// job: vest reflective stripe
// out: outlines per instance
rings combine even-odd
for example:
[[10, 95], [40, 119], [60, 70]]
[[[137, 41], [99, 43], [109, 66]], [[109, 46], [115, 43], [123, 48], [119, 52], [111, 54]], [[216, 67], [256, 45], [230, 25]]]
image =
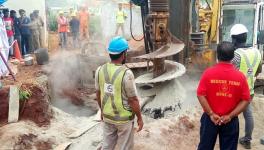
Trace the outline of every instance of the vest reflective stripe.
[[126, 121], [134, 119], [133, 118], [133, 116], [125, 117], [115, 116], [111, 116], [104, 114], [103, 115], [104, 117], [109, 119], [113, 120]]
[[123, 10], [119, 11], [118, 9], [116, 16], [116, 23], [124, 23], [125, 21], [126, 14], [125, 13]]
[[248, 83], [250, 90], [250, 94], [254, 94], [254, 77], [257, 71], [259, 63], [260, 63], [261, 59], [261, 57], [259, 51], [256, 49], [251, 49], [251, 48], [247, 50], [246, 51], [242, 49], [238, 49], [237, 52], [240, 56], [241, 57], [240, 68], [239, 70], [244, 73], [244, 74], [247, 78]]
[[[127, 69], [128, 68], [126, 68], [122, 66], [117, 66], [109, 63], [102, 66], [99, 72], [99, 85], [101, 93], [101, 97], [102, 111], [104, 118], [105, 119], [114, 123], [123, 123], [128, 122], [128, 121], [133, 119], [133, 114], [132, 112], [125, 109], [123, 105], [122, 96], [122, 84], [123, 76], [124, 76]], [[113, 93], [106, 93], [108, 92], [104, 90], [109, 87], [106, 87], [105, 88], [106, 84], [111, 86], [112, 88]]]

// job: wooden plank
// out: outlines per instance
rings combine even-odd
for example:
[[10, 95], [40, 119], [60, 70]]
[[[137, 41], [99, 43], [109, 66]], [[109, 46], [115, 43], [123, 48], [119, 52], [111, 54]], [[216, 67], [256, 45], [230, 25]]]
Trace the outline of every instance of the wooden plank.
[[10, 86], [9, 101], [9, 108], [8, 119], [8, 123], [14, 123], [18, 121], [19, 113], [19, 91], [17, 86]]
[[65, 150], [69, 148], [69, 146], [73, 143], [71, 142], [67, 142], [65, 143], [64, 143], [56, 147], [54, 150]]
[[98, 113], [94, 116], [93, 117], [93, 121], [100, 122], [101, 120], [101, 110], [100, 109], [96, 112]]
[[100, 122], [90, 120], [92, 121], [88, 123], [77, 131], [68, 136], [68, 138], [73, 139], [77, 138], [81, 136], [87, 132], [95, 126], [99, 124]]

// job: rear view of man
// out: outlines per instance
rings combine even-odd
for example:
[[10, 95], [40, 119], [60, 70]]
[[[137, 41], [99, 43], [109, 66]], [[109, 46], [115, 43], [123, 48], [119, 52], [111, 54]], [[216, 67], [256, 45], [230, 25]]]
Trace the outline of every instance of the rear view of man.
[[204, 110], [204, 113], [201, 118], [200, 139], [198, 150], [213, 150], [214, 148], [217, 137], [219, 134], [220, 150], [237, 150], [238, 139], [239, 135], [239, 126], [238, 115], [246, 108], [249, 103], [250, 99], [250, 95], [246, 77], [231, 64], [231, 61], [234, 57], [234, 51], [235, 49], [232, 43], [228, 42], [224, 42], [219, 44], [217, 48], [217, 56], [219, 63], [205, 71], [202, 76], [197, 90], [197, 95], [200, 103]]
[[40, 43], [40, 47], [42, 47], [43, 49], [44, 45], [43, 35], [44, 37], [43, 32], [44, 22], [42, 18], [42, 17], [39, 16], [39, 10], [34, 10], [33, 12], [35, 20], [37, 20], [38, 24], [38, 33], [39, 33], [38, 37], [37, 37]]
[[[250, 90], [251, 99], [253, 99], [254, 95], [254, 77], [258, 75], [261, 71], [262, 66], [261, 59], [261, 55], [258, 49], [250, 47], [246, 45], [248, 29], [243, 25], [241, 24], [237, 24], [232, 27], [230, 32], [232, 39], [232, 43], [235, 44], [236, 49], [235, 54], [235, 56], [232, 62], [236, 67], [239, 70], [247, 77], [247, 79]], [[240, 139], [239, 142], [242, 146], [247, 149], [251, 149], [251, 144], [252, 136], [254, 125], [254, 123], [252, 111], [252, 106], [250, 103], [243, 113], [245, 120], [245, 136]]]
[[72, 35], [73, 41], [73, 46], [74, 48], [78, 48], [79, 46], [79, 34], [80, 26], [80, 22], [77, 18], [75, 13], [73, 13], [71, 14], [72, 18], [69, 23]]
[[102, 150], [112, 150], [116, 149], [125, 150], [133, 150], [134, 128], [134, 115], [137, 115], [138, 132], [142, 130], [143, 124], [141, 113], [134, 80], [134, 76], [131, 70], [122, 65], [126, 62], [126, 53], [129, 48], [128, 43], [124, 38], [120, 37], [115, 37], [109, 44], [108, 52], [112, 62], [104, 64], [97, 69], [96, 74], [95, 84], [98, 104], [101, 108], [103, 123], [103, 143]]
[[89, 12], [87, 11], [85, 6], [84, 5], [81, 9], [81, 10], [79, 13], [80, 29], [81, 39], [82, 40], [89, 38]]
[[40, 40], [39, 35], [40, 37], [39, 28], [39, 21], [36, 19], [34, 14], [32, 12], [30, 15], [31, 23], [28, 24], [29, 28], [30, 26], [31, 34], [31, 52], [29, 53], [33, 53], [33, 52], [41, 47], [40, 44]]

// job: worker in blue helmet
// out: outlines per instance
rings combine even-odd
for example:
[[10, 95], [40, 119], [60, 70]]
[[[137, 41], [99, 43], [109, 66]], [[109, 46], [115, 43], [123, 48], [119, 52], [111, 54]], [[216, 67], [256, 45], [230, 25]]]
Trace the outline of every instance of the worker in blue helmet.
[[97, 99], [98, 104], [101, 110], [101, 118], [103, 122], [103, 141], [102, 150], [113, 150], [117, 148], [124, 150], [129, 150], [133, 149], [134, 127], [134, 118], [136, 114], [138, 127], [137, 132], [141, 131], [143, 127], [143, 122], [140, 110], [139, 100], [138, 100], [136, 88], [132, 71], [122, 64], [125, 64], [127, 50], [129, 49], [128, 42], [124, 38], [120, 37], [116, 37], [111, 40], [108, 48], [108, 52], [111, 59], [111, 62], [105, 64], [99, 67], [96, 72], [95, 80], [95, 84]]

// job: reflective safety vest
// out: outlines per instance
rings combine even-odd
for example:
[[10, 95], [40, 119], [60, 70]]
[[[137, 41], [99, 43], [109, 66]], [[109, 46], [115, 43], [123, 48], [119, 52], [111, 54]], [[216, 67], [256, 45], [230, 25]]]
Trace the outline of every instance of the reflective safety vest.
[[116, 23], [123, 24], [125, 21], [126, 15], [124, 11], [123, 10], [119, 11], [121, 10], [118, 10], [116, 16]]
[[251, 95], [254, 94], [254, 78], [257, 71], [259, 65], [261, 61], [261, 55], [258, 49], [253, 48], [249, 48], [245, 49], [240, 48], [236, 50], [236, 54], [237, 52], [239, 54], [241, 59], [240, 63], [240, 67], [239, 70], [247, 77], [247, 81], [250, 89], [250, 93]]
[[130, 111], [126, 109], [125, 108], [123, 104], [122, 95], [122, 81], [126, 71], [128, 70], [126, 67], [122, 66], [114, 65], [116, 64], [107, 63], [100, 68], [99, 73], [99, 83], [101, 103], [102, 111], [104, 119], [105, 120], [112, 123], [126, 123], [134, 118], [134, 114]]

